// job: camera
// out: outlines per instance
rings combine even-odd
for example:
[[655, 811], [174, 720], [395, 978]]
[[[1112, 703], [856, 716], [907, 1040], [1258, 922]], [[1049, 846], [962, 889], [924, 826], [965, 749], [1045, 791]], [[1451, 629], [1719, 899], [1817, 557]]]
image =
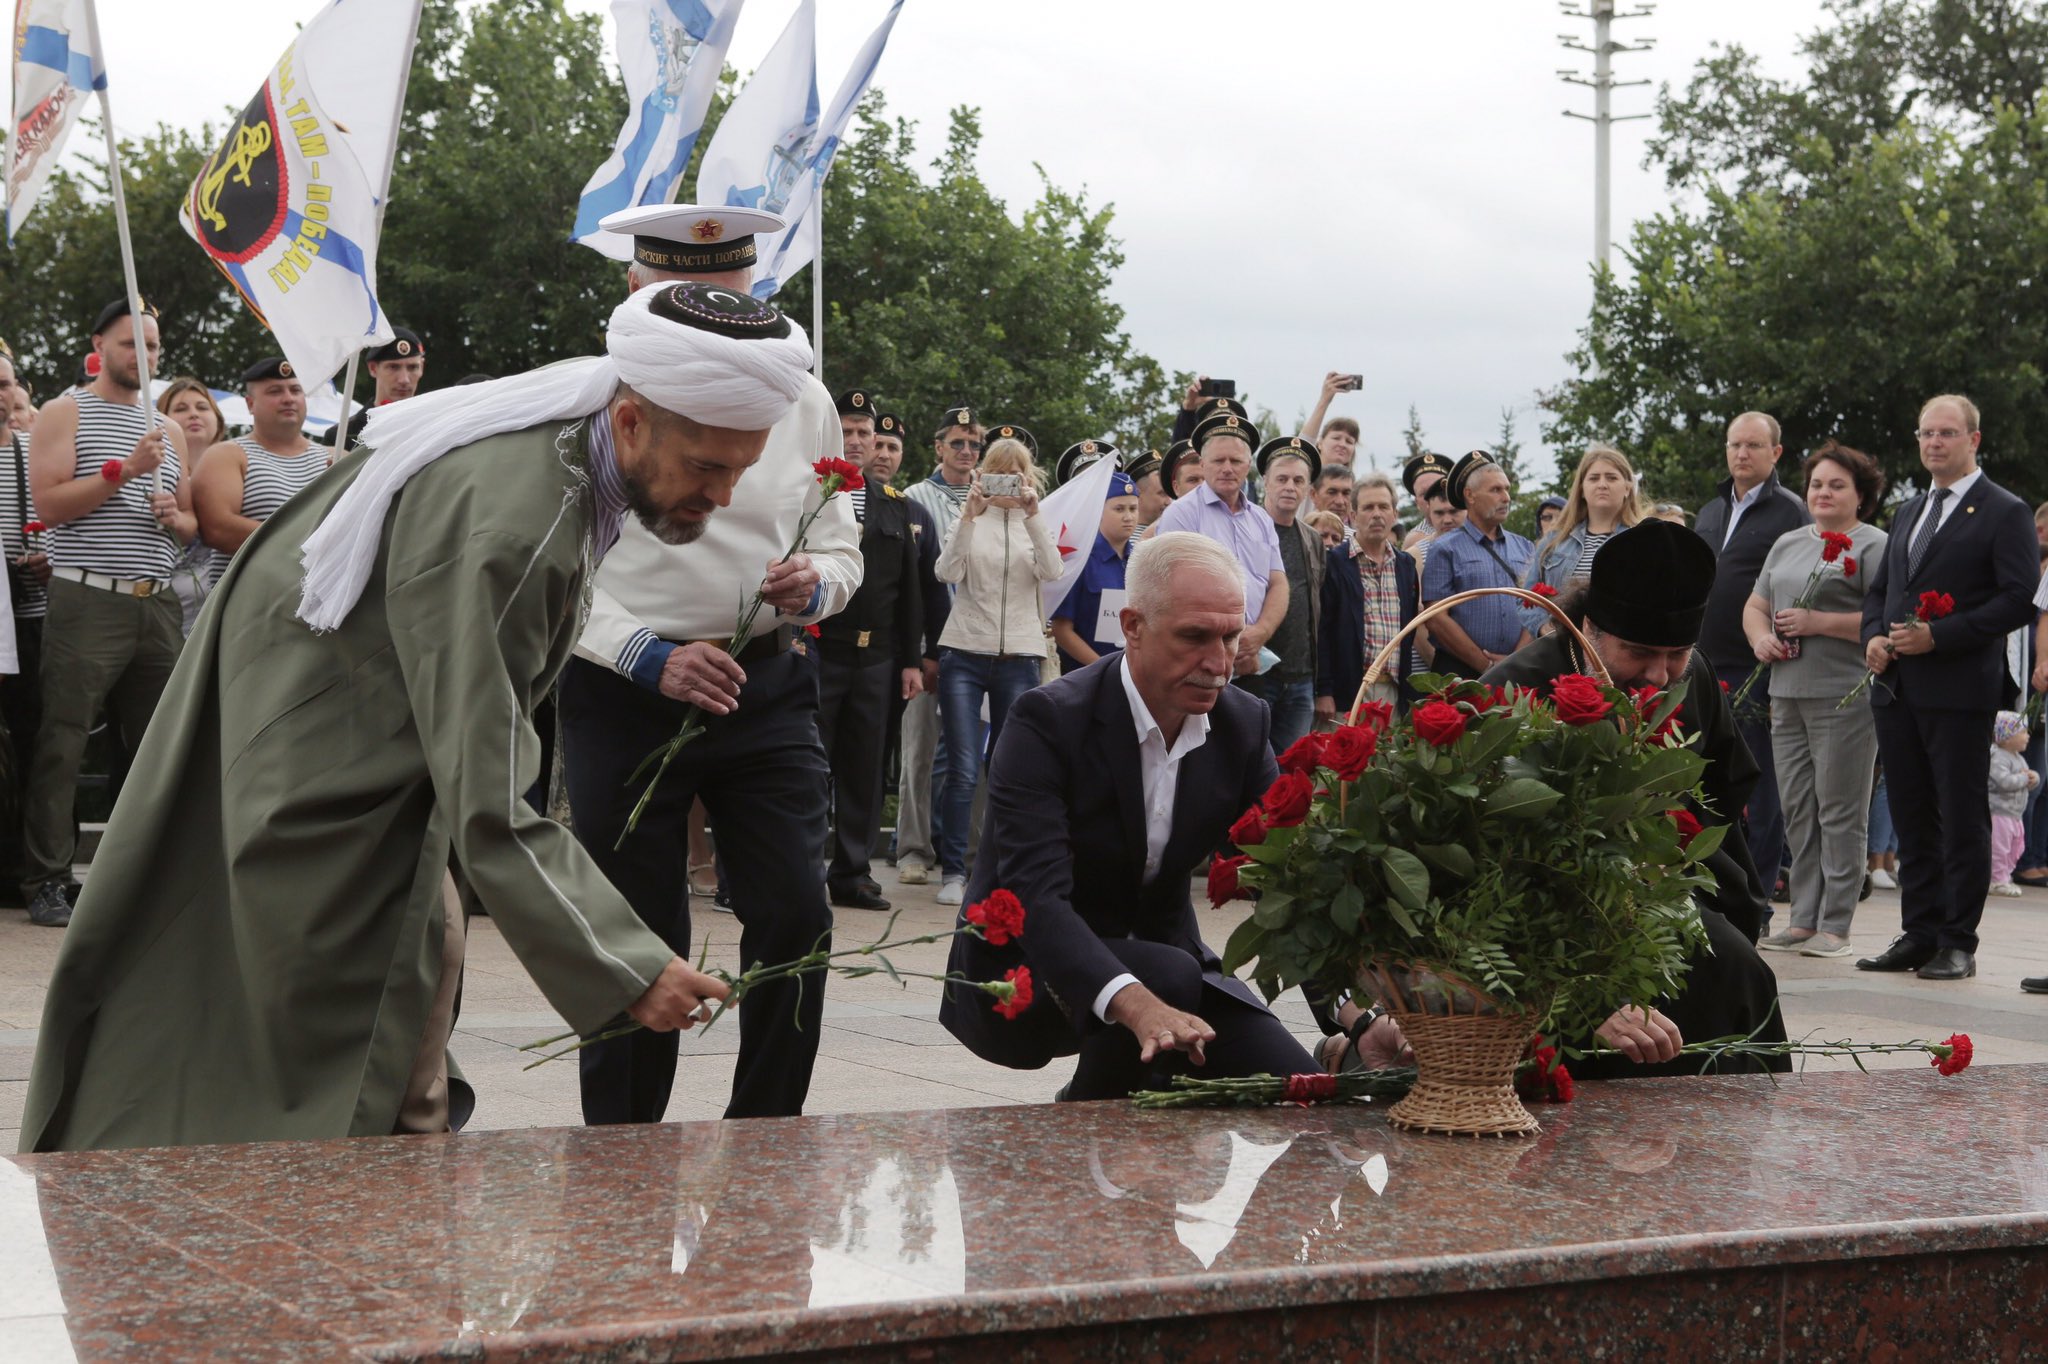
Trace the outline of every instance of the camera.
[[980, 481], [982, 493], [991, 499], [1001, 497], [1018, 497], [1021, 493], [1022, 475], [1014, 473], [990, 473], [981, 475]]
[[1342, 376], [1339, 387], [1340, 391], [1354, 392], [1361, 390], [1363, 381], [1361, 373]]
[[1237, 398], [1237, 387], [1234, 380], [1220, 379], [1203, 379], [1198, 390], [1198, 396], [1204, 398], [1220, 397], [1233, 399]]

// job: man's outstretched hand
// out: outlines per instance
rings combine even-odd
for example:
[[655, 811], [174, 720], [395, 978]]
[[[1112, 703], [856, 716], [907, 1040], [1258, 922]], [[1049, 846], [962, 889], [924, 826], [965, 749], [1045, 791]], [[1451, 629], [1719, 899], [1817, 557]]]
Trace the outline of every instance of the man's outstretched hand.
[[1617, 1049], [1632, 1061], [1641, 1064], [1664, 1063], [1676, 1058], [1684, 1041], [1676, 1024], [1653, 1008], [1646, 1011], [1630, 1006], [1618, 1010], [1596, 1030], [1596, 1038], [1606, 1046]]
[[690, 1029], [699, 1023], [709, 1021], [712, 1001], [725, 1001], [730, 991], [725, 982], [699, 971], [681, 958], [672, 958], [653, 984], [628, 1010], [631, 1017], [649, 1030], [660, 1032]]
[[1184, 1051], [1197, 1066], [1205, 1063], [1204, 1047], [1217, 1036], [1213, 1029], [1199, 1017], [1172, 1007], [1141, 984], [1134, 983], [1124, 987], [1113, 996], [1106, 1011], [1109, 1021], [1127, 1028], [1139, 1041], [1141, 1062], [1149, 1062], [1165, 1051]]

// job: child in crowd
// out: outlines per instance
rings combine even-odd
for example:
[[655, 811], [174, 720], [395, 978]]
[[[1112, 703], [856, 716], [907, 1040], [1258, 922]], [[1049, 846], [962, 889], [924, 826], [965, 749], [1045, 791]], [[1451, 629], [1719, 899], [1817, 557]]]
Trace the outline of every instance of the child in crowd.
[[2027, 794], [2040, 780], [2022, 757], [2028, 741], [2028, 726], [2021, 713], [2000, 710], [1994, 720], [1989, 787], [1992, 834], [1992, 895], [2017, 896], [2023, 893], [2011, 878], [2026, 841], [2022, 819]]
[[1068, 596], [1052, 614], [1049, 631], [1058, 648], [1062, 672], [1071, 672], [1123, 647], [1117, 614], [1125, 604], [1125, 577], [1128, 547], [1137, 527], [1139, 505], [1135, 483], [1121, 470], [1113, 472], [1091, 556]]

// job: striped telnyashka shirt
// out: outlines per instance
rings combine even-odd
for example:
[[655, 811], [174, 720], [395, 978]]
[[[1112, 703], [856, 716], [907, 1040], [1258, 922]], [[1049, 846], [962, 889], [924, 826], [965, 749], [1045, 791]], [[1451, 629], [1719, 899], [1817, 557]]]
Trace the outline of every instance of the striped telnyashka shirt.
[[[156, 480], [140, 477], [127, 483], [101, 506], [82, 517], [50, 529], [46, 540], [50, 560], [55, 567], [81, 569], [122, 579], [167, 580], [184, 549], [153, 517], [148, 503]], [[84, 389], [71, 392], [78, 412], [73, 478], [98, 477], [104, 464], [128, 458], [144, 431], [142, 413], [132, 404], [111, 404]], [[182, 476], [182, 466], [168, 420], [152, 412], [151, 417], [165, 430], [165, 456], [162, 466], [162, 491], [174, 493]]]
[[[300, 455], [289, 457], [278, 456], [267, 449], [253, 436], [244, 436], [234, 442], [245, 452], [246, 464], [240, 515], [260, 523], [268, 520], [293, 496], [319, 478], [328, 468], [327, 456], [319, 446], [311, 446]], [[233, 558], [215, 551], [208, 565], [205, 577], [209, 588], [217, 584]]]

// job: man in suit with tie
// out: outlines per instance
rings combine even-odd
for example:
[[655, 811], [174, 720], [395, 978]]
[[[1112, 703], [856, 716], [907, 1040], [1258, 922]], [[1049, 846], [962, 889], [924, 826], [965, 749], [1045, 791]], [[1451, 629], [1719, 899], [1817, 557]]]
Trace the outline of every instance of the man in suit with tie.
[[[1870, 699], [1900, 844], [1902, 931], [1882, 954], [1856, 962], [1862, 971], [1914, 971], [1922, 979], [1955, 980], [1975, 975], [1976, 932], [1990, 883], [1989, 752], [1994, 714], [2008, 698], [2005, 637], [2035, 615], [2031, 602], [2040, 568], [2027, 504], [1990, 481], [1978, 467], [1979, 412], [1969, 398], [1944, 394], [1923, 405], [1916, 437], [1932, 488], [1903, 506], [1865, 600], [1862, 634], [1868, 666], [1877, 676]], [[1930, 622], [1915, 619], [1924, 592], [1938, 592], [1954, 599], [1952, 613]]]
[[1060, 1097], [1078, 1100], [1119, 1097], [1181, 1069], [1200, 1076], [1320, 1073], [1320, 1067], [1245, 983], [1222, 972], [1219, 957], [1201, 940], [1188, 885], [1191, 873], [1277, 778], [1266, 703], [1229, 684], [1245, 619], [1245, 574], [1230, 550], [1203, 535], [1159, 533], [1133, 552], [1128, 573], [1123, 650], [1022, 696], [1013, 706], [990, 764], [987, 814], [967, 900], [972, 905], [1002, 887], [1018, 897], [1028, 913], [1022, 938], [1000, 947], [968, 934], [955, 937], [948, 968], [972, 980], [1000, 979], [1009, 968], [1028, 965], [1035, 983], [1033, 1005], [1013, 1021], [995, 1015], [981, 991], [948, 987], [940, 1022], [979, 1057], [1010, 1068], [1035, 1069], [1078, 1051], [1078, 1069]]

